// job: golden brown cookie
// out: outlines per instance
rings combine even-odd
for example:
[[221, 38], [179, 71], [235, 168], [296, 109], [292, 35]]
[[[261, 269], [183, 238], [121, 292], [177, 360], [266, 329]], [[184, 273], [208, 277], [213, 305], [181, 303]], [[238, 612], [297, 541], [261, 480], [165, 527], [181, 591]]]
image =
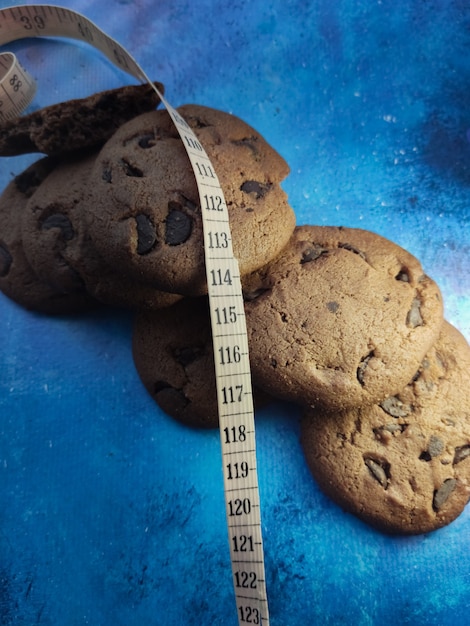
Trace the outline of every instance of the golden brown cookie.
[[254, 382], [273, 395], [302, 404], [333, 409], [341, 409], [378, 401], [402, 388], [416, 371], [423, 357], [438, 335], [443, 321], [442, 301], [438, 287], [424, 272], [417, 259], [394, 243], [374, 233], [358, 229], [308, 226], [299, 226], [283, 252], [264, 268], [242, 279], [245, 295], [245, 307]]
[[445, 321], [438, 341], [428, 353], [415, 377], [402, 391], [373, 406], [354, 409], [346, 412], [329, 414], [313, 410], [307, 412], [302, 425], [302, 445], [310, 470], [322, 489], [343, 508], [379, 529], [390, 533], [411, 534], [430, 532], [451, 522], [463, 511], [470, 495], [470, 347], [458, 330]]
[[[150, 282], [160, 289], [185, 295], [201, 295], [207, 292], [204, 257], [201, 209], [195, 178], [183, 144], [167, 112], [155, 111], [138, 117], [123, 125], [101, 150], [90, 180], [94, 200], [87, 214], [90, 234], [98, 251], [109, 264], [139, 280]], [[295, 217], [280, 184], [289, 171], [286, 163], [255, 130], [233, 115], [201, 106], [187, 105], [177, 109], [192, 128], [207, 152], [218, 175], [228, 207], [233, 247], [242, 274], [252, 271], [274, 257], [286, 244], [294, 228]], [[216, 220], [221, 199], [215, 194], [204, 198], [202, 210]], [[214, 220], [211, 242], [214, 247], [227, 248], [228, 233], [219, 233]], [[206, 172], [206, 179], [210, 178], [210, 167]]]

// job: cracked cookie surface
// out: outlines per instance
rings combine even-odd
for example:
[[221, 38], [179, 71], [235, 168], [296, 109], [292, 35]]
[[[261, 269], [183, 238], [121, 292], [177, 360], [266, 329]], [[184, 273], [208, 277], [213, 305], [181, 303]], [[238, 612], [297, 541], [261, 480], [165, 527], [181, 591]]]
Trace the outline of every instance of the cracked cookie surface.
[[[51, 156], [56, 156], [82, 149], [96, 148], [105, 143], [121, 124], [144, 112], [153, 110], [160, 104], [160, 98], [149, 84], [131, 85], [97, 93], [85, 98], [71, 100], [55, 104], [0, 124], [0, 156], [10, 156], [33, 152], [40, 152]], [[164, 89], [162, 83], [155, 83], [161, 94]]]
[[305, 405], [334, 409], [342, 409], [378, 401], [402, 388], [416, 371], [422, 358], [438, 336], [443, 320], [442, 300], [438, 287], [424, 272], [418, 260], [396, 244], [372, 232], [338, 227], [297, 226], [289, 243], [278, 257], [263, 268], [242, 279], [243, 284], [253, 377], [256, 383], [273, 395]]
[[401, 534], [416, 534], [433, 531], [453, 521], [463, 510], [470, 496], [470, 403], [468, 395], [461, 392], [470, 385], [470, 348], [465, 339], [450, 323], [444, 322], [439, 339], [424, 358], [418, 372], [402, 391], [376, 405], [333, 414], [327, 414], [312, 410], [306, 412], [302, 425], [302, 447], [312, 474], [326, 494], [346, 510], [383, 531]]
[[[207, 292], [205, 271], [201, 208], [195, 178], [183, 144], [167, 112], [155, 111], [140, 116], [121, 126], [100, 152], [90, 182], [94, 197], [93, 205], [87, 213], [89, 229], [97, 249], [106, 261], [138, 280], [151, 282], [157, 288], [184, 295], [197, 296]], [[218, 176], [226, 201], [229, 215], [233, 249], [242, 274], [253, 271], [277, 255], [287, 242], [295, 227], [295, 215], [280, 184], [290, 171], [287, 164], [253, 128], [234, 116], [224, 112], [197, 105], [185, 105], [178, 109], [204, 147]], [[203, 210], [212, 218], [211, 239], [213, 247], [226, 248], [229, 244], [228, 235], [216, 222], [221, 199], [215, 192], [204, 197]], [[201, 167], [206, 183], [213, 181], [211, 166], [202, 163]], [[192, 150], [197, 152], [198, 144]]]

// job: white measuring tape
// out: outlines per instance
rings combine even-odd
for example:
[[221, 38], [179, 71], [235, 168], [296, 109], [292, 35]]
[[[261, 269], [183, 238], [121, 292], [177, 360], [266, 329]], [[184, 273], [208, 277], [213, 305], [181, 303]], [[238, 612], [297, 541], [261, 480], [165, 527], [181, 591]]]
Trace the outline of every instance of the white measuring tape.
[[[84, 16], [69, 9], [50, 5], [24, 5], [0, 10], [0, 46], [21, 38], [44, 36], [70, 37], [89, 43], [104, 54], [114, 64], [140, 81], [151, 84], [161, 99], [178, 130], [191, 162], [198, 187], [203, 221], [205, 257], [212, 330], [223, 464], [225, 500], [233, 579], [239, 626], [250, 624], [268, 626], [269, 620], [264, 568], [264, 563], [256, 457], [256, 448], [251, 378], [244, 306], [237, 259], [233, 255], [228, 212], [219, 180], [206, 152], [193, 131], [179, 113], [170, 106], [129, 53]], [[32, 101], [35, 91], [35, 81], [20, 65], [12, 52], [0, 55], [0, 122], [17, 117]]]

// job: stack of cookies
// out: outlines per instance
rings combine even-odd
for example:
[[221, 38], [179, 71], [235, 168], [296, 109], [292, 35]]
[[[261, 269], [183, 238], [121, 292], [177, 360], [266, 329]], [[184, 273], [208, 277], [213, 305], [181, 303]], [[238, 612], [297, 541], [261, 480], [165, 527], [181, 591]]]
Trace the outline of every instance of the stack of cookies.
[[[411, 254], [378, 234], [359, 229], [298, 225], [281, 185], [289, 171], [288, 165], [255, 129], [233, 115], [193, 104], [178, 108], [204, 147], [219, 177], [229, 212], [233, 248], [240, 265], [256, 407], [278, 398], [302, 406], [302, 444], [308, 466], [321, 488], [343, 508], [384, 532], [410, 534], [428, 532], [449, 523], [463, 511], [470, 494], [470, 348], [462, 335], [444, 319], [440, 289]], [[123, 307], [134, 310], [133, 351], [135, 366], [147, 390], [167, 414], [194, 427], [217, 427], [218, 421], [213, 354], [204, 263], [201, 209], [197, 187], [185, 149], [166, 111], [156, 110], [146, 91], [145, 103], [137, 110], [125, 104], [111, 108], [102, 135], [79, 130], [87, 126], [73, 111], [86, 111], [86, 102], [64, 104], [40, 113], [42, 127], [52, 115], [56, 123], [50, 141], [31, 139], [34, 119], [23, 118], [15, 139], [7, 129], [0, 129], [0, 154], [36, 150], [47, 154], [10, 182], [0, 199], [0, 290], [24, 307], [48, 314], [76, 313], [99, 305]], [[72, 117], [76, 126], [60, 150], [61, 116], [65, 128]], [[95, 101], [117, 101], [108, 94], [94, 96]]]

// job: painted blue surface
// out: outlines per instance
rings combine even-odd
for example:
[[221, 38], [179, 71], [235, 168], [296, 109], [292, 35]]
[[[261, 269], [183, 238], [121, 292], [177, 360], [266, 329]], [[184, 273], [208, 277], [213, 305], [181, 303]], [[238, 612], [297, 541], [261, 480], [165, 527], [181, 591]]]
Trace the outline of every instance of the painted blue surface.
[[[134, 0], [107, 2], [63, 0], [62, 4], [86, 14], [133, 53], [149, 75], [164, 82], [168, 99], [174, 106], [194, 102], [234, 112], [260, 130], [292, 166], [284, 185], [299, 222], [366, 227], [389, 237], [418, 256], [443, 292], [447, 316], [470, 340], [470, 60], [470, 15], [468, 3], [457, 0], [356, 2], [352, 0], [203, 2]], [[175, 423], [156, 408], [138, 380], [130, 357], [131, 315], [117, 311], [54, 319], [26, 312], [0, 295], [0, 621], [2, 625], [80, 626], [84, 625], [235, 626], [237, 622], [230, 577], [218, 433], [193, 431]], [[299, 443], [299, 416], [296, 408], [278, 403], [257, 414], [258, 463], [272, 626], [302, 626], [313, 624], [447, 626], [467, 623], [470, 606], [470, 509], [439, 532], [412, 538], [388, 538], [342, 512], [319, 492], [305, 465]], [[89, 47], [65, 40], [25, 40], [11, 46], [40, 81], [35, 108], [131, 81]], [[1, 188], [36, 157], [1, 159]]]

